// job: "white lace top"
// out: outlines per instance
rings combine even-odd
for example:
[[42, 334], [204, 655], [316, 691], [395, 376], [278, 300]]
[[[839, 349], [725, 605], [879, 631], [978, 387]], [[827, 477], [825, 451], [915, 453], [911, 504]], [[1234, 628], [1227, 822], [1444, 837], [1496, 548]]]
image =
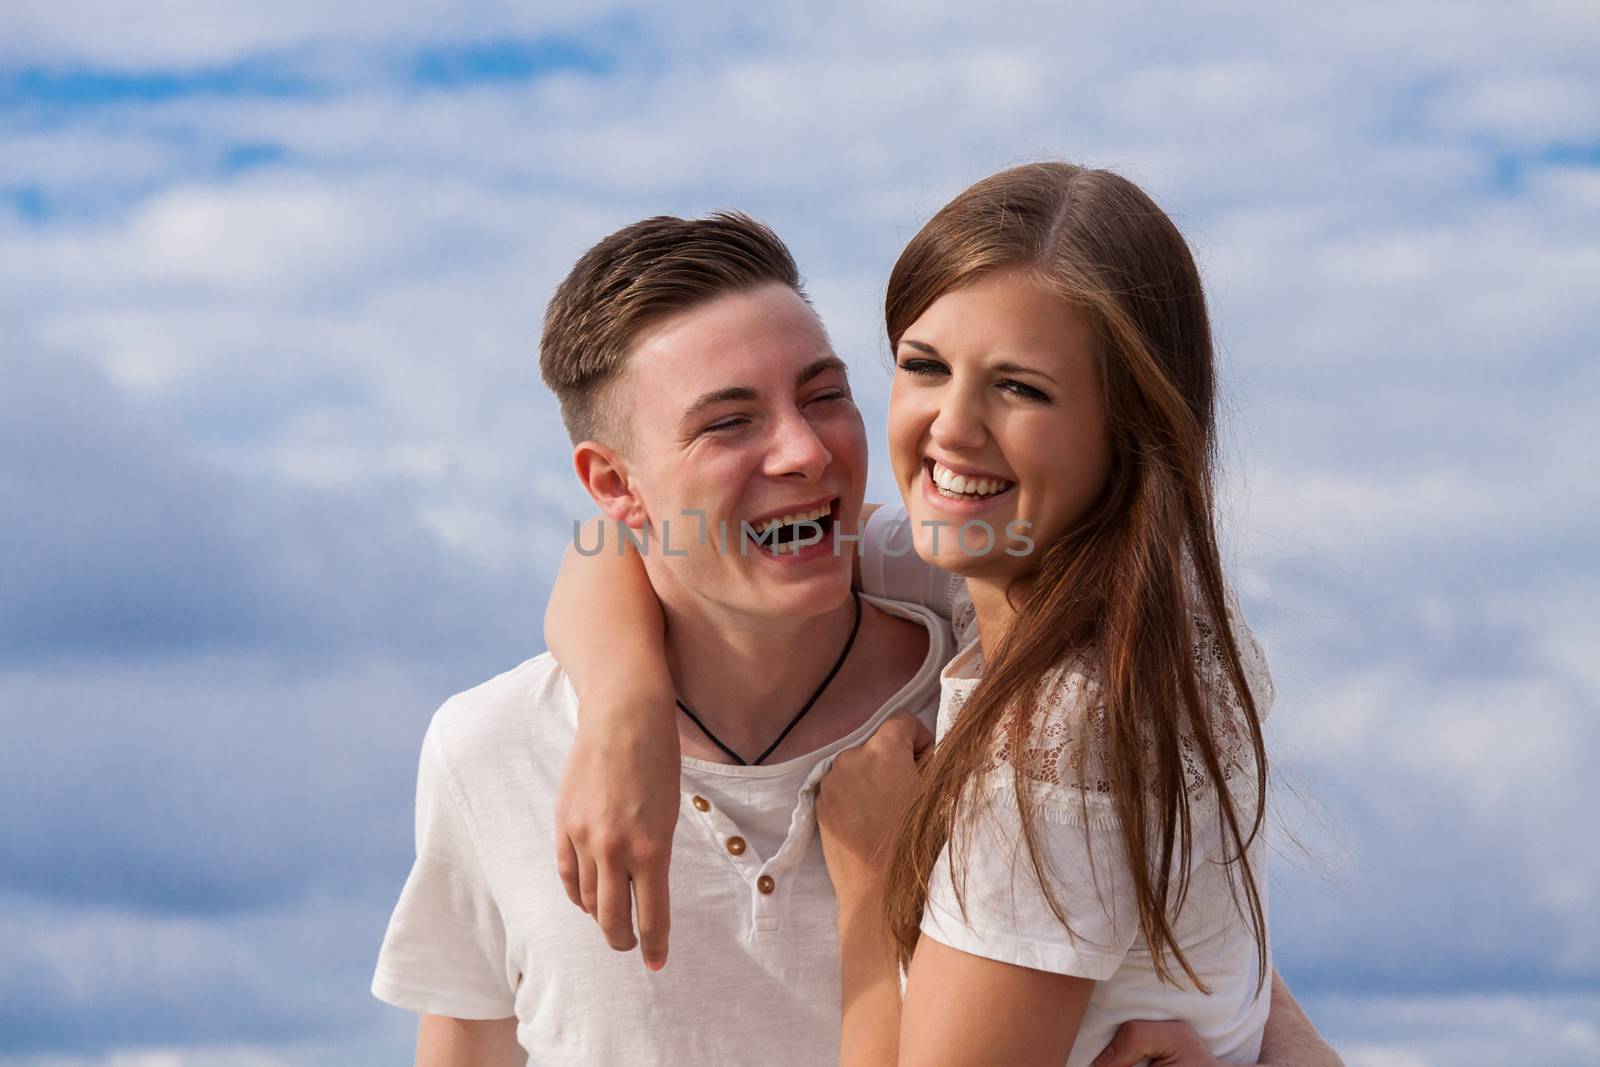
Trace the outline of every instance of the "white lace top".
[[[1035, 784], [1038, 803], [1064, 824], [1118, 829], [1105, 753], [1093, 743], [1106, 735], [1099, 683], [1082, 671], [1059, 667], [1042, 683], [1032, 742], [1021, 755], [1023, 777]], [[1258, 805], [1255, 755], [1244, 710], [1227, 675], [1224, 654], [1210, 623], [1195, 617], [1193, 654], [1202, 689], [1214, 696], [1212, 725], [1220, 742], [1219, 760], [1223, 777], [1241, 819], [1248, 825]], [[962, 582], [949, 593], [957, 653], [942, 676], [947, 698], [942, 704], [937, 736], [942, 738], [977, 685], [983, 669], [975, 612]], [[1229, 589], [1226, 602], [1233, 635], [1258, 716], [1265, 722], [1276, 696], [1264, 655]], [[1196, 824], [1216, 814], [1218, 796], [1190, 735], [1180, 740], [1190, 809]], [[1001, 739], [979, 788], [1014, 790], [1016, 757]], [[1088, 737], [1091, 750], [1085, 751], [1084, 738]]]
[[[1139, 928], [1137, 905], [1093, 717], [1102, 714], [1096, 681], [1065, 667], [1046, 678], [1030, 744], [1022, 754], [1010, 753], [1000, 740], [961, 829], [965, 916], [957, 902], [948, 845], [935, 866], [921, 932], [958, 950], [1025, 967], [1090, 978], [1096, 983], [1067, 1067], [1086, 1066], [1127, 1019], [1176, 1018], [1189, 1022], [1214, 1056], [1226, 1063], [1255, 1063], [1268, 1010], [1269, 985], [1256, 989], [1256, 946], [1221, 859], [1228, 853], [1217, 815], [1216, 788], [1197, 759], [1186, 758], [1194, 854], [1188, 897], [1172, 928], [1186, 958], [1212, 992], [1202, 995], [1170, 964], [1182, 986], [1161, 983]], [[869, 520], [861, 543], [863, 586], [868, 593], [912, 600], [949, 611], [960, 650], [943, 671], [937, 738], [944, 738], [981, 676], [983, 660], [972, 607], [961, 582], [931, 568], [914, 554], [903, 508], [885, 506]], [[1222, 740], [1223, 787], [1228, 789], [1246, 829], [1257, 809], [1254, 756], [1232, 687], [1226, 681], [1215, 634], [1198, 622], [1193, 647], [1202, 678], [1214, 694], [1215, 731]], [[1275, 699], [1266, 661], [1230, 592], [1229, 618], [1259, 715], [1265, 717]], [[1036, 838], [1052, 892], [1071, 928], [1062, 926], [1042, 893], [1022, 839], [1013, 768], [1019, 759], [1037, 811]], [[1265, 836], [1259, 835], [1248, 852], [1265, 909], [1267, 886]], [[1091, 716], [1088, 750], [1080, 739], [1084, 716]]]

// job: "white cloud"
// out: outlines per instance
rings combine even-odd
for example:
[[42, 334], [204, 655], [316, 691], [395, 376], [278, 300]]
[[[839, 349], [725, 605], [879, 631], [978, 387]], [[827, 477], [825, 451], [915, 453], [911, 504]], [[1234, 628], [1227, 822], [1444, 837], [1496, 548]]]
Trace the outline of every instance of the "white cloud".
[[414, 1023], [382, 1037], [366, 1036], [356, 1041], [305, 1041], [265, 1046], [238, 1044], [203, 1044], [180, 1047], [140, 1047], [120, 1049], [99, 1055], [67, 1055], [53, 1054], [10, 1056], [0, 1055], [0, 1067], [384, 1067], [411, 1059], [415, 1045]]
[[1592, 90], [1592, 81], [1575, 73], [1569, 76], [1538, 74], [1484, 79], [1465, 86], [1435, 102], [1434, 109], [1442, 125], [1455, 131], [1491, 135], [1500, 143], [1512, 148], [1538, 148], [1553, 143], [1588, 143], [1600, 136], [1600, 104]]
[[200, 0], [138, 0], [109, 9], [90, 0], [65, 0], [48, 6], [9, 6], [0, 20], [0, 57], [14, 61], [69, 65], [83, 62], [139, 70], [226, 64], [262, 53], [278, 53], [326, 42], [389, 46], [480, 40], [504, 34], [531, 34], [572, 29], [598, 14], [588, 5], [556, 0], [525, 9], [484, 2], [452, 3], [434, 0], [399, 8], [372, 2], [329, 5], [300, 0], [264, 5], [235, 3], [224, 10]]
[[26, 1020], [32, 1036], [57, 1029], [30, 1054], [0, 1050], [0, 1067], [113, 1067], [174, 1062], [186, 1067], [260, 1067], [394, 1063], [414, 1045], [415, 1017], [380, 1004], [366, 992], [386, 916], [369, 897], [350, 899], [318, 894], [247, 913], [175, 916], [93, 906], [59, 907], [5, 894], [0, 947], [8, 979], [4, 984], [11, 1019]]
[[[1600, 1015], [1600, 999], [1591, 994], [1527, 996], [1506, 994], [1422, 997], [1399, 995], [1317, 998], [1312, 1005], [1349, 1067], [1503, 1067], [1510, 1064], [1537, 1064], [1541, 1067], [1573, 1067], [1593, 1063], [1600, 1052], [1600, 1034], [1592, 1021]], [[1340, 1040], [1341, 1034], [1355, 1032], [1379, 1035], [1374, 1039]]]
[[[1600, 891], [1600, 857], [1582, 844], [1592, 837], [1587, 799], [1600, 728], [1590, 712], [1600, 692], [1584, 675], [1539, 652], [1566, 635], [1562, 599], [1523, 592], [1514, 614], [1488, 606], [1505, 629], [1504, 644], [1472, 659], [1472, 642], [1451, 631], [1481, 624], [1474, 616], [1442, 622], [1443, 639], [1406, 639], [1404, 627], [1369, 612], [1326, 623], [1282, 614], [1262, 632], [1278, 678], [1279, 702], [1269, 725], [1281, 776], [1298, 784], [1297, 794], [1280, 794], [1285, 828], [1311, 850], [1307, 857], [1285, 838], [1274, 909], [1280, 947], [1322, 982], [1353, 990], [1381, 982], [1397, 989], [1496, 983], [1499, 970], [1591, 981], [1600, 940], [1591, 912]], [[1392, 645], [1320, 637], [1318, 633], [1361, 628], [1382, 621], [1402, 638]]]

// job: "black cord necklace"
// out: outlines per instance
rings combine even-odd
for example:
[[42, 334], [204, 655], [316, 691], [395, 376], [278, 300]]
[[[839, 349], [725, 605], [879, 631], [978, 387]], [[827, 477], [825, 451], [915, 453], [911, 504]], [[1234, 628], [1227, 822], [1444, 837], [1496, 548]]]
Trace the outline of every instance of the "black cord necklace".
[[776, 750], [793, 729], [811, 709], [843, 666], [853, 646], [861, 621], [861, 606], [859, 593], [852, 589], [855, 609], [854, 622], [847, 642], [831, 669], [810, 698], [767, 749], [754, 760], [748, 762], [717, 738], [680, 698], [676, 704], [712, 743], [741, 766], [759, 765]]

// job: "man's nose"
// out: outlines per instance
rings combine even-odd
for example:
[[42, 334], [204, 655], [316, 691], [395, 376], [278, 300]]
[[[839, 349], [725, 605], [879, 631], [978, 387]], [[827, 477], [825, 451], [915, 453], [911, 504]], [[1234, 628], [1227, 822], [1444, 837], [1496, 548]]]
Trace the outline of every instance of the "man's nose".
[[809, 480], [818, 480], [832, 460], [832, 454], [809, 421], [796, 410], [777, 425], [766, 471], [769, 476], [802, 476]]

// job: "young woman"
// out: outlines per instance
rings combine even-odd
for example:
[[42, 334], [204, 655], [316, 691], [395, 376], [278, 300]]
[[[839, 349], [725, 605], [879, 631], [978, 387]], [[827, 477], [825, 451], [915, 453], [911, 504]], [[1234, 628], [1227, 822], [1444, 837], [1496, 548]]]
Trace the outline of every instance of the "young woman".
[[[919, 558], [963, 577], [970, 608], [956, 619], [966, 647], [946, 669], [937, 748], [918, 778], [885, 738], [837, 762], [818, 803], [825, 849], [840, 900], [845, 973], [856, 1016], [844, 1018], [847, 1062], [911, 1062], [1088, 1062], [1122, 1019], [1144, 1014], [1186, 1019], [1221, 1058], [1253, 1060], [1267, 1013], [1268, 955], [1261, 828], [1267, 765], [1259, 723], [1271, 693], [1261, 654], [1233, 610], [1222, 578], [1212, 516], [1213, 357], [1203, 293], [1190, 252], [1168, 217], [1128, 180], [1057, 164], [1015, 168], [974, 185], [939, 212], [908, 245], [891, 275], [885, 316], [896, 363], [889, 432], [892, 462]], [[890, 811], [898, 788], [913, 796], [881, 863], [883, 823], [855, 813]], [[885, 915], [894, 951], [874, 954], [867, 915]], [[1023, 527], [1038, 549], [1013, 553], [996, 531]], [[902, 1019], [895, 962], [909, 964]]]
[[[1257, 1060], [1270, 1001], [1263, 830], [1267, 763], [1260, 726], [1273, 695], [1265, 664], [1223, 581], [1213, 521], [1214, 364], [1205, 300], [1191, 253], [1170, 219], [1136, 186], [1115, 174], [1053, 163], [1017, 167], [976, 183], [943, 209], [911, 241], [892, 272], [885, 312], [896, 364], [889, 423], [892, 466], [906, 507], [873, 515], [861, 546], [868, 592], [912, 600], [931, 587], [929, 565], [963, 577], [951, 608], [962, 650], [945, 670], [936, 746], [916, 769], [913, 729], [885, 729], [861, 748], [841, 754], [822, 783], [817, 812], [838, 902], [843, 974], [842, 1061], [848, 1064], [1089, 1064], [1127, 1019], [1166, 1018], [1189, 1022], [1207, 1053], [1234, 1064]], [[641, 798], [677, 774], [662, 745], [640, 741], [661, 727], [635, 711], [607, 716], [603, 756], [576, 751], [568, 773], [612, 809], [613, 824], [660, 837]], [[597, 874], [591, 861], [581, 873], [589, 900]], [[896, 556], [889, 546], [910, 540], [916, 554]]]

